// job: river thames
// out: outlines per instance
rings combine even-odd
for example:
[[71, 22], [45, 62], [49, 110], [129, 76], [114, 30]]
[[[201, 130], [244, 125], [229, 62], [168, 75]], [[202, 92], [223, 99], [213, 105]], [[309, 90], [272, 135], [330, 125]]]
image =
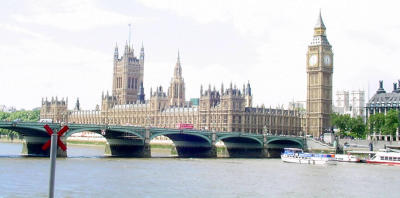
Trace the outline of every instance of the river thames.
[[[56, 169], [56, 197], [156, 197], [197, 197], [201, 198], [208, 197], [331, 197], [400, 197], [400, 192], [398, 188], [400, 180], [400, 166], [395, 166], [343, 163], [336, 165], [325, 166], [305, 165], [284, 163], [279, 159], [233, 159], [227, 158], [205, 159], [184, 159], [169, 157], [168, 153], [159, 151], [151, 153], [157, 157], [143, 159], [131, 158], [117, 158], [103, 157], [104, 146], [82, 146], [69, 144], [68, 149], [68, 158], [58, 158]], [[49, 158], [20, 157], [22, 147], [21, 143], [8, 143], [0, 142], [0, 197], [48, 197], [49, 169]]]

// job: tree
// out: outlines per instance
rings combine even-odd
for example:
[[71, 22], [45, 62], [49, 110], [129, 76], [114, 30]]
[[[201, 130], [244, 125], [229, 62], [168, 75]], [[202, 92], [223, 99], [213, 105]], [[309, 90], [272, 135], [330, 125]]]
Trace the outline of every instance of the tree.
[[[22, 121], [29, 122], [35, 122], [39, 121], [40, 114], [40, 110], [36, 109], [38, 110], [27, 111], [27, 110], [16, 111], [11, 113], [5, 112], [0, 112], [0, 121], [6, 120], [8, 121], [12, 121], [17, 119], [21, 119]], [[16, 132], [9, 130], [4, 129], [0, 129], [0, 134], [4, 134], [10, 136], [8, 137], [12, 138], [16, 136], [20, 137], [18, 136], [20, 135]]]
[[377, 133], [381, 133], [383, 128], [385, 124], [385, 115], [382, 113], [376, 113], [378, 114], [371, 115], [369, 119], [368, 120], [368, 124], [370, 131], [370, 133], [376, 132]]
[[366, 134], [365, 129], [366, 129], [366, 125], [365, 125], [363, 120], [362, 117], [358, 116], [357, 118], [351, 118], [350, 123], [350, 131], [351, 131], [350, 135], [353, 137], [360, 138], [364, 138]]
[[332, 125], [339, 129], [339, 132], [341, 136], [346, 136], [350, 134], [346, 133], [350, 130], [350, 124], [351, 120], [350, 115], [344, 114], [346, 115], [340, 115], [336, 113], [335, 113], [331, 115], [331, 121]]
[[13, 120], [17, 119], [21, 119], [22, 121], [29, 122], [35, 122], [39, 120], [39, 116], [40, 112], [39, 110], [34, 110], [36, 111], [18, 111], [11, 113], [8, 119], [12, 121]]
[[370, 115], [367, 121], [367, 125], [369, 132], [369, 134], [373, 134], [374, 130], [374, 126], [376, 121], [376, 117], [375, 114], [371, 114], [373, 115]]
[[382, 130], [383, 134], [387, 135], [391, 135], [394, 136], [399, 125], [399, 112], [393, 109], [388, 111], [385, 117], [384, 125], [382, 128]]
[[4, 112], [0, 112], [0, 121], [7, 120], [7, 119], [10, 115], [10, 113]]
[[363, 121], [362, 117], [351, 118], [350, 115], [346, 114], [344, 115], [340, 115], [335, 113], [331, 115], [331, 121], [332, 125], [339, 129], [339, 132], [340, 136], [350, 136], [358, 138], [364, 138], [366, 134], [365, 135], [366, 126]]

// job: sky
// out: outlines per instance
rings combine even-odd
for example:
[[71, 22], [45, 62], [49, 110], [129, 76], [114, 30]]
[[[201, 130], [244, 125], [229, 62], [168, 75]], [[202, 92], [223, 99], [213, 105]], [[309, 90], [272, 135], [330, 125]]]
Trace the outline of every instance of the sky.
[[13, 1], [4, 0], [0, 9], [0, 105], [13, 106], [19, 109], [29, 109], [40, 107], [42, 97], [68, 97], [70, 110], [74, 107], [75, 102], [78, 96], [83, 109], [89, 110], [100, 104], [102, 92], [111, 91], [114, 46], [118, 45], [121, 53], [125, 44], [129, 39], [129, 23], [132, 27], [130, 40], [138, 56], [142, 42], [145, 49], [145, 59], [144, 86], [147, 99], [150, 92], [150, 87], [163, 86], [165, 91], [170, 84], [179, 49], [186, 88], [186, 98], [198, 98], [201, 84], [206, 88], [210, 84], [218, 89], [223, 82], [227, 88], [231, 82], [240, 88], [249, 81], [252, 87], [254, 105], [264, 105], [268, 107], [287, 106], [290, 101], [306, 101], [306, 58], [307, 48], [312, 40], [314, 27], [320, 10], [327, 29], [327, 36], [334, 52], [333, 95], [339, 90], [365, 90], [371, 98], [378, 87], [378, 81], [383, 79], [385, 91], [392, 91], [393, 83], [400, 79], [400, 73], [398, 59], [400, 55], [400, 14], [398, 1], [385, 1], [347, 0], [325, 1], [310, 0], [276, 1], [203, 0], [199, 1], [185, 0], [49, 0], [36, 1], [32, 0]]

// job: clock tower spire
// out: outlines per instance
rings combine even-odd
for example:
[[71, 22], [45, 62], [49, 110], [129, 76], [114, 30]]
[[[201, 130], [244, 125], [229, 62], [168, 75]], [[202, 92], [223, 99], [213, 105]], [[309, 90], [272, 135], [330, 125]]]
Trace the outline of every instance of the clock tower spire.
[[332, 85], [333, 63], [333, 56], [332, 47], [329, 42], [326, 35], [326, 28], [320, 12], [314, 30], [313, 40], [308, 47], [307, 58], [307, 110], [306, 133], [315, 136], [313, 137], [318, 137], [325, 131], [331, 129], [330, 120], [330, 115], [332, 111]]

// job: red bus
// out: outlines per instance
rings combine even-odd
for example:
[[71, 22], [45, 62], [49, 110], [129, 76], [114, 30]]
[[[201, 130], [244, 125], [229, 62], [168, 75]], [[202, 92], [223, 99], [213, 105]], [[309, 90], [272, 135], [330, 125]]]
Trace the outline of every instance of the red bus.
[[185, 123], [178, 123], [177, 126], [178, 129], [193, 129], [193, 124]]

